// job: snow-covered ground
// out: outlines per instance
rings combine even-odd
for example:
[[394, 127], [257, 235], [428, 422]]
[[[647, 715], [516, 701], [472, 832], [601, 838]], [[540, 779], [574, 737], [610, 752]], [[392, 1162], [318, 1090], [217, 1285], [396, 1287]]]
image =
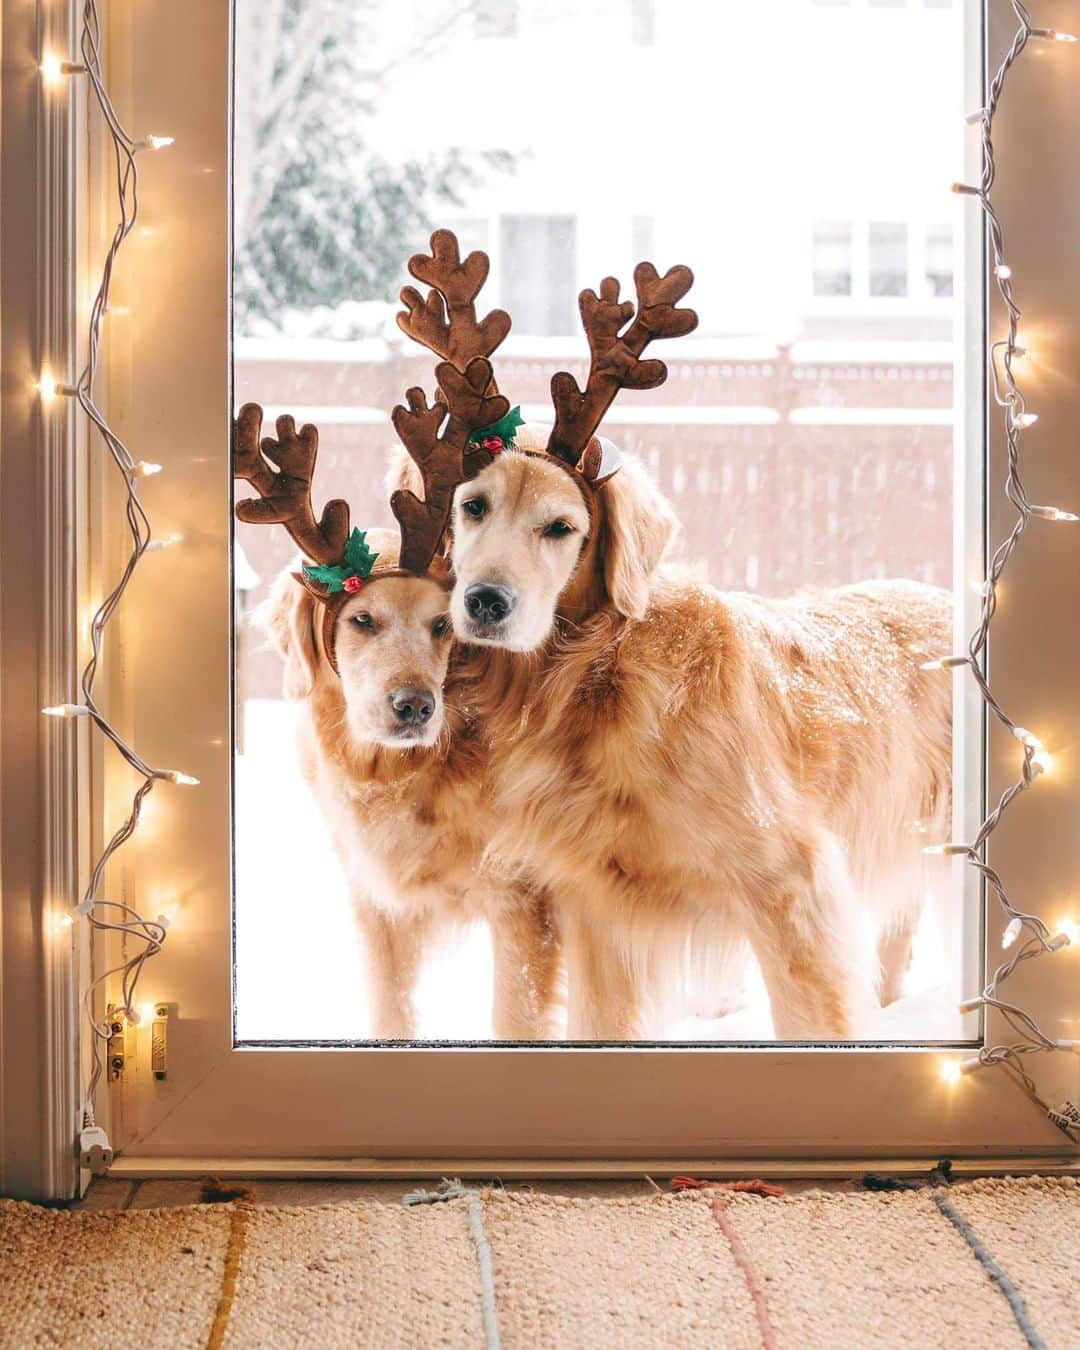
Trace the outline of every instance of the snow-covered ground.
[[[359, 1040], [370, 1036], [362, 954], [351, 921], [343, 880], [317, 808], [294, 766], [292, 726], [293, 706], [276, 700], [247, 700], [244, 754], [236, 756], [236, 863], [237, 1031], [240, 1040]], [[423, 976], [419, 992], [420, 1034], [424, 1039], [490, 1039], [491, 948], [487, 930], [477, 925], [457, 944], [435, 954]], [[960, 952], [952, 952], [929, 909], [919, 932], [903, 998], [880, 1013], [873, 1039], [941, 1040], [961, 1037], [950, 975], [960, 962]], [[773, 1036], [768, 1004], [760, 978], [754, 977], [745, 1008], [721, 1018], [687, 1017], [667, 1029], [670, 1040], [768, 1040]], [[293, 846], [265, 857], [266, 839], [287, 826]]]

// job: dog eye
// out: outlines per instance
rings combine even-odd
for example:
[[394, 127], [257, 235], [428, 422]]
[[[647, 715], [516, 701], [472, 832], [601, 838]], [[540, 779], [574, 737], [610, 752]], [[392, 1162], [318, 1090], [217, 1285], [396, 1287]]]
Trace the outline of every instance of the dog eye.
[[545, 527], [543, 531], [543, 536], [549, 538], [560, 538], [564, 537], [573, 531], [573, 526], [566, 521], [560, 519], [552, 522]]
[[462, 509], [466, 515], [474, 519], [480, 519], [486, 514], [487, 508], [487, 503], [485, 498], [481, 497], [476, 497], [464, 501], [462, 505]]
[[356, 627], [368, 631], [374, 631], [374, 622], [371, 615], [365, 612], [360, 612], [350, 616], [352, 624]]
[[442, 638], [450, 631], [450, 618], [447, 616], [441, 616], [435, 620], [432, 626], [432, 635], [436, 638]]

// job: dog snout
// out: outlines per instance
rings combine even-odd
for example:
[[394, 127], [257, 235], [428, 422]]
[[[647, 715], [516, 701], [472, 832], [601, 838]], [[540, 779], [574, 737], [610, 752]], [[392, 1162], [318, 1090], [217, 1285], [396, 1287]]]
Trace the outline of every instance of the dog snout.
[[480, 625], [495, 625], [504, 621], [517, 605], [517, 596], [508, 586], [492, 582], [478, 582], [467, 587], [464, 594], [465, 609], [470, 619]]
[[422, 725], [428, 722], [434, 713], [436, 704], [435, 695], [431, 691], [415, 685], [407, 685], [399, 688], [390, 695], [390, 701], [395, 717], [404, 725]]

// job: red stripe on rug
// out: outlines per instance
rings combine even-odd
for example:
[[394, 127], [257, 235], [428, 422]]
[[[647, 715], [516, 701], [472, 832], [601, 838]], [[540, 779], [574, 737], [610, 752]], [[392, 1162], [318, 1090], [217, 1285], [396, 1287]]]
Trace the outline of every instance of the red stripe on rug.
[[726, 1212], [725, 1201], [720, 1192], [724, 1190], [754, 1194], [764, 1197], [775, 1197], [783, 1194], [783, 1189], [757, 1179], [722, 1183], [709, 1182], [681, 1176], [672, 1178], [671, 1185], [674, 1191], [697, 1189], [709, 1190], [713, 1217], [724, 1236], [734, 1259], [742, 1274], [753, 1305], [764, 1350], [777, 1350], [777, 1342], [770, 1318], [765, 1294], [744, 1244]]

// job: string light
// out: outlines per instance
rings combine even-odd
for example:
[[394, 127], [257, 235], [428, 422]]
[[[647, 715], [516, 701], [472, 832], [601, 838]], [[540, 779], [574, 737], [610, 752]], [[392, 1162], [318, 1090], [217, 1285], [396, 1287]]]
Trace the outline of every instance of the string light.
[[62, 59], [54, 53], [50, 53], [43, 56], [39, 68], [44, 83], [47, 87], [54, 88], [59, 86], [65, 78], [72, 75], [86, 72], [86, 67]]
[[1080, 946], [1080, 923], [1074, 918], [1069, 916], [1060, 920], [1056, 926], [1056, 935], [1065, 938], [1067, 945]]
[[174, 534], [164, 538], [157, 538], [149, 540], [145, 545], [143, 549], [143, 553], [152, 553], [166, 549], [182, 542], [182, 536], [178, 534]]
[[1048, 28], [1029, 28], [1029, 37], [1037, 40], [1061, 43], [1074, 43], [1078, 41], [1077, 35]]
[[1002, 949], [1007, 949], [1013, 945], [1022, 931], [1023, 926], [1022, 921], [1019, 917], [1014, 917], [1009, 922], [1002, 934], [1001, 943]]
[[53, 375], [47, 371], [43, 371], [34, 386], [39, 394], [43, 404], [48, 405], [55, 401], [58, 396], [73, 397], [77, 396], [78, 391], [74, 386], [64, 383], [58, 383]]
[[[79, 45], [83, 65], [76, 65], [47, 54], [40, 63], [43, 82], [54, 85], [65, 75], [85, 73], [111, 145], [119, 213], [101, 271], [101, 279], [91, 305], [88, 323], [87, 361], [75, 386], [58, 384], [49, 371], [43, 371], [36, 384], [45, 405], [61, 394], [74, 397], [101, 439], [126, 488], [125, 518], [130, 534], [130, 554], [112, 591], [95, 606], [87, 628], [92, 651], [80, 677], [81, 703], [59, 703], [43, 709], [46, 715], [62, 718], [87, 716], [142, 779], [133, 795], [128, 816], [109, 837], [92, 868], [80, 903], [69, 918], [85, 917], [94, 932], [120, 934], [125, 942], [125, 960], [91, 980], [84, 996], [84, 1007], [92, 1033], [92, 1069], [82, 1105], [83, 1134], [98, 1133], [95, 1123], [95, 1094], [103, 1072], [103, 1048], [111, 1034], [110, 1019], [97, 1019], [94, 1002], [110, 980], [119, 981], [118, 1005], [137, 1021], [134, 992], [145, 962], [160, 951], [170, 922], [166, 915], [150, 920], [125, 903], [101, 898], [99, 892], [109, 861], [135, 833], [152, 790], [159, 781], [195, 787], [200, 780], [184, 771], [156, 769], [122, 738], [96, 703], [95, 690], [105, 633], [144, 554], [181, 542], [179, 535], [155, 540], [137, 490], [140, 481], [161, 471], [162, 465], [135, 459], [96, 403], [95, 387], [99, 364], [102, 321], [108, 311], [115, 261], [139, 217], [137, 151], [159, 151], [174, 143], [172, 137], [148, 135], [137, 141], [124, 128], [109, 97], [102, 76], [102, 34], [98, 0], [83, 0]], [[127, 306], [117, 306], [115, 313], [130, 312]]]
[[935, 671], [945, 669], [951, 669], [971, 666], [971, 660], [970, 656], [948, 656], [950, 657], [935, 658], [922, 663], [919, 668], [924, 671]]
[[[969, 642], [966, 662], [951, 657], [925, 663], [924, 669], [948, 669], [967, 663], [988, 710], [1025, 748], [1020, 778], [1004, 790], [969, 845], [941, 844], [928, 846], [923, 852], [965, 856], [1009, 919], [1002, 936], [1002, 948], [1010, 953], [993, 973], [982, 993], [959, 1004], [963, 1013], [986, 1007], [998, 1015], [1016, 1038], [1010, 1042], [984, 1045], [976, 1057], [960, 1062], [945, 1060], [940, 1067], [941, 1079], [953, 1085], [974, 1069], [994, 1065], [1005, 1071], [1074, 1143], [1080, 1142], [1079, 1112], [1071, 1102], [1052, 1108], [1042, 1097], [1024, 1062], [1029, 1055], [1075, 1048], [1075, 1043], [1050, 1039], [1027, 1011], [1000, 998], [1000, 987], [1022, 962], [1058, 952], [1080, 938], [1080, 925], [1070, 917], [1063, 919], [1054, 935], [1040, 916], [1016, 909], [999, 874], [985, 860], [985, 844], [1014, 799], [1052, 768], [1052, 760], [1040, 738], [1011, 720], [991, 690], [981, 665], [999, 598], [999, 583], [1031, 516], [1057, 521], [1074, 521], [1078, 517], [1057, 507], [1037, 507], [1029, 503], [1020, 474], [1020, 434], [1035, 424], [1039, 415], [1028, 411], [1013, 371], [1013, 362], [1028, 350], [1017, 338], [1021, 312], [1013, 296], [1011, 267], [1004, 258], [1004, 233], [991, 198], [996, 168], [992, 130], [1003, 88], [1012, 67], [1032, 39], [1056, 42], [1075, 42], [1073, 35], [1033, 26], [1026, 6], [1019, 0], [1009, 0], [1018, 25], [1011, 44], [988, 87], [987, 105], [966, 119], [981, 128], [982, 170], [979, 185], [953, 183], [952, 191], [977, 198], [986, 223], [994, 275], [1008, 318], [1007, 338], [989, 345], [988, 358], [997, 403], [1004, 408], [1007, 461], [1006, 496], [1017, 511], [1017, 520], [990, 560], [979, 622]], [[1000, 373], [996, 354], [1002, 353]]]

